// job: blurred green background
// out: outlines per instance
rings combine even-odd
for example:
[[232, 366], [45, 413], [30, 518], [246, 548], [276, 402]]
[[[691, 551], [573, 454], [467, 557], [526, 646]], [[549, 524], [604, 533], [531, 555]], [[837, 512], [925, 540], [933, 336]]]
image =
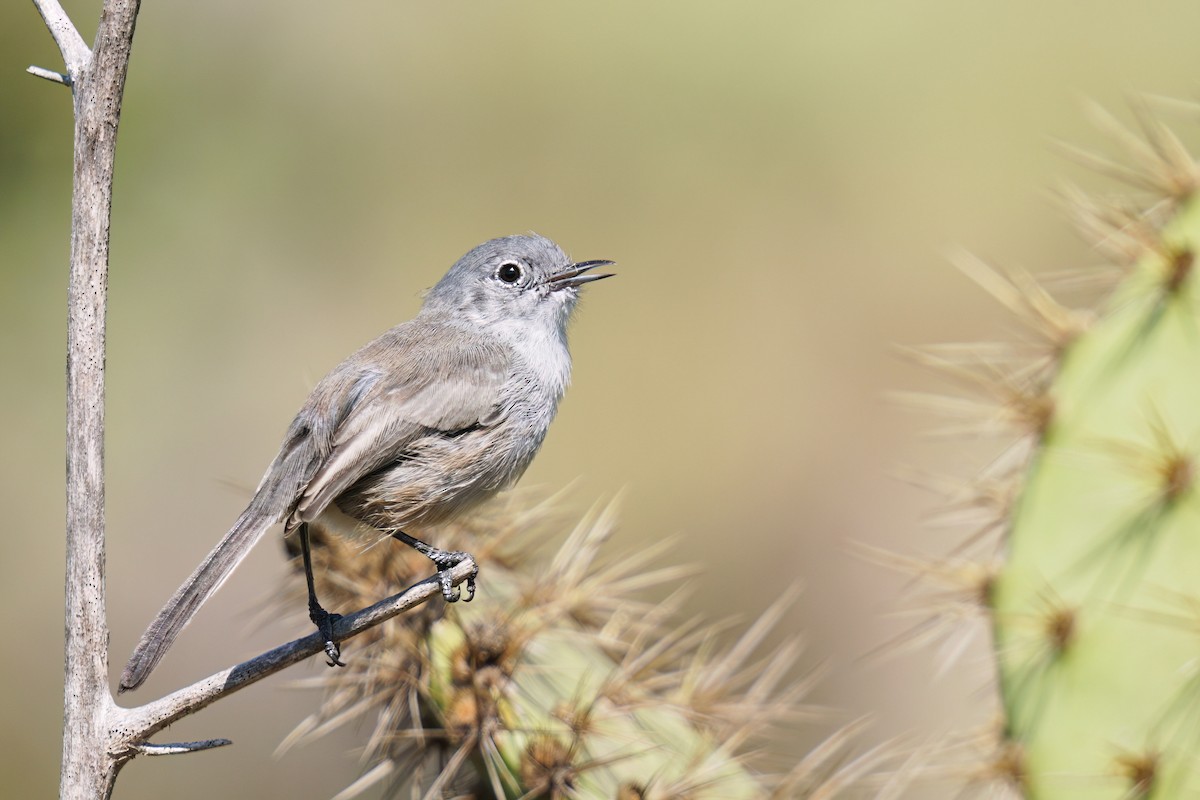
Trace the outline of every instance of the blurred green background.
[[[997, 262], [1052, 269], [1097, 261], [1049, 196], [1059, 177], [1105, 185], [1052, 151], [1050, 137], [1105, 148], [1083, 112], [1084, 98], [1121, 110], [1132, 90], [1195, 97], [1195, 2], [1057, 4], [913, 0], [887, 3], [551, 2], [145, 3], [138, 24], [118, 153], [113, 233], [108, 367], [108, 575], [114, 675], [151, 615], [235, 518], [310, 385], [346, 353], [419, 308], [420, 294], [466, 249], [492, 236], [534, 229], [557, 240], [576, 258], [616, 258], [621, 277], [589, 290], [573, 332], [576, 378], [544, 449], [523, 483], [555, 489], [574, 481], [578, 507], [627, 487], [620, 552], [669, 534], [682, 537], [678, 559], [706, 564], [689, 611], [751, 618], [793, 581], [806, 587], [786, 626], [808, 639], [805, 666], [828, 665], [814, 701], [877, 720], [863, 746], [905, 732], [923, 741], [988, 720], [987, 650], [975, 648], [961, 668], [935, 680], [933, 652], [878, 662], [862, 656], [904, 628], [894, 617], [904, 580], [847, 555], [851, 539], [910, 551], [945, 552], [954, 540], [921, 526], [933, 499], [887, 475], [906, 462], [967, 475], [996, 448], [993, 442], [928, 443], [917, 436], [923, 422], [887, 403], [885, 392], [936, 384], [889, 352], [892, 344], [998, 337], [1017, 326], [942, 255], [956, 243]], [[8, 797], [50, 796], [56, 786], [60, 735], [64, 309], [71, 165], [69, 93], [23, 73], [29, 63], [58, 69], [59, 57], [31, 3], [0, 5], [0, 349], [5, 452], [0, 475], [8, 517], [0, 573], [0, 605], [6, 612], [0, 770]], [[137, 759], [120, 777], [119, 797], [327, 797], [356, 776], [353, 729], [274, 760], [272, 750], [316, 700], [285, 685], [316, 664], [255, 687], [173, 727], [170, 740], [230, 736], [236, 747], [181, 759]], [[152, 697], [307, 629], [303, 614], [263, 627], [261, 608], [284, 573], [278, 547], [264, 543], [190, 628], [140, 696]], [[90, 42], [99, 3], [66, 3]], [[830, 726], [813, 724], [788, 745], [798, 754]]]

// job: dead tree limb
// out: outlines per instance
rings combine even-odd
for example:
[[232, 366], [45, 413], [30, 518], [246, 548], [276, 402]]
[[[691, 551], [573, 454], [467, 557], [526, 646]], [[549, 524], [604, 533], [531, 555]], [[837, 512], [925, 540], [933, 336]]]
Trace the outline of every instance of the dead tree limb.
[[[104, 0], [94, 47], [89, 49], [57, 0], [33, 0], [63, 56], [64, 72], [31, 66], [28, 72], [71, 88], [74, 114], [74, 157], [71, 248], [68, 293], [65, 656], [64, 713], [60, 798], [109, 798], [121, 767], [135, 756], [189, 753], [230, 743], [225, 739], [169, 744], [151, 744], [148, 739], [172, 723], [237, 690], [322, 651], [323, 643], [317, 633], [281, 646], [135, 709], [117, 706], [108, 681], [108, 629], [105, 598], [104, 433], [105, 330], [112, 189], [116, 139], [124, 87], [140, 0]], [[436, 579], [431, 579], [339, 621], [334, 630], [339, 639], [347, 639], [442, 592]], [[476, 569], [469, 559], [451, 570], [456, 586]]]

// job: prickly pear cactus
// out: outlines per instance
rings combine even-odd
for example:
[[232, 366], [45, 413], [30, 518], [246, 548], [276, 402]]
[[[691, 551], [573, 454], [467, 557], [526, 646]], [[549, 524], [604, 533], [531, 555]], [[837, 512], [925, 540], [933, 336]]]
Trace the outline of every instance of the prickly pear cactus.
[[1105, 305], [1103, 315], [1063, 351], [1059, 370], [1045, 391], [1052, 410], [1012, 517], [1006, 562], [993, 587], [994, 628], [1008, 736], [1024, 753], [1022, 787], [1029, 798], [1200, 797], [1200, 660], [1200, 496], [1195, 490], [1195, 459], [1200, 442], [1200, 298], [1191, 268], [1200, 242], [1200, 203], [1183, 200]]
[[1025, 274], [1005, 276], [970, 259], [964, 269], [1025, 321], [1041, 341], [1031, 345], [945, 346], [918, 352], [920, 359], [969, 386], [977, 400], [926, 407], [987, 412], [977, 421], [991, 433], [1001, 424], [1018, 433], [1019, 439], [972, 484], [944, 492], [978, 513], [974, 549], [994, 531], [1001, 535], [978, 569], [964, 569], [960, 556], [919, 566], [922, 575], [953, 584], [954, 614], [938, 607], [941, 623], [973, 616], [990, 622], [999, 684], [1000, 722], [974, 739], [984, 759], [965, 771], [975, 790], [987, 784], [996, 796], [1062, 800], [1125, 800], [1200, 797], [1200, 495], [1196, 488], [1196, 460], [1200, 455], [1200, 293], [1194, 268], [1200, 240], [1197, 164], [1171, 132], [1143, 109], [1137, 135], [1102, 118], [1132, 154], [1132, 167], [1088, 156], [1090, 163], [1144, 193], [1135, 205], [1073, 196], [1072, 209], [1099, 251], [1111, 256], [1119, 268], [1102, 300], [1083, 310], [1067, 309]]

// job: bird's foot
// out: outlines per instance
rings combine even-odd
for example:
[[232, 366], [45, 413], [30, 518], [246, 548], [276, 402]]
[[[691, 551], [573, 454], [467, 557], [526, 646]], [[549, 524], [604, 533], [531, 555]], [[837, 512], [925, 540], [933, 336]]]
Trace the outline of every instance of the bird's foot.
[[437, 577], [444, 599], [448, 602], [457, 602], [461, 599], [465, 602], [470, 602], [475, 595], [476, 579], [479, 571], [477, 564], [466, 580], [467, 593], [464, 598], [458, 588], [454, 586], [449, 570], [467, 560], [474, 560], [471, 554], [460, 551], [448, 551], [437, 548], [400, 530], [396, 530], [391, 533], [392, 537], [416, 550], [431, 560], [438, 569]]
[[463, 602], [470, 602], [474, 597], [476, 589], [476, 580], [479, 570], [477, 564], [466, 580], [466, 592], [465, 597], [457, 586], [453, 585], [450, 570], [464, 561], [474, 559], [470, 554], [462, 551], [445, 551], [436, 548], [426, 554], [438, 568], [437, 576], [444, 599], [448, 602], [458, 602], [461, 598]]
[[309, 615], [311, 620], [317, 627], [324, 640], [324, 651], [327, 657], [327, 666], [332, 667], [336, 666], [343, 667], [346, 665], [340, 659], [340, 649], [334, 637], [333, 630], [333, 625], [341, 618], [341, 614], [332, 614], [319, 606], [310, 606]]

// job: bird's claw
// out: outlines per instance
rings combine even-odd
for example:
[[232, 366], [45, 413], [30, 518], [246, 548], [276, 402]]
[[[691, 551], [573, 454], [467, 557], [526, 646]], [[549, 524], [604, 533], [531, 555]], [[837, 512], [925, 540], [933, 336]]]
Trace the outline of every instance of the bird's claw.
[[461, 551], [442, 551], [430, 557], [439, 569], [438, 578], [441, 591], [445, 600], [452, 603], [460, 601], [469, 602], [474, 598], [476, 590], [476, 579], [479, 570], [477, 564], [466, 580], [466, 595], [464, 596], [460, 589], [453, 585], [449, 570], [466, 560], [474, 558], [469, 554]]
[[459, 601], [461, 597], [461, 592], [457, 587], [452, 584], [450, 575], [448, 571], [439, 571], [438, 575], [441, 591], [446, 602], [454, 603]]
[[331, 640], [327, 640], [324, 645], [324, 649], [327, 659], [326, 663], [328, 667], [344, 667], [347, 665], [340, 660], [340, 649], [337, 644]]
[[340, 614], [332, 614], [317, 605], [315, 608], [310, 607], [310, 619], [317, 627], [324, 640], [324, 649], [327, 659], [327, 667], [342, 667], [347, 666], [340, 659], [340, 649], [333, 636], [333, 625], [342, 618]]

